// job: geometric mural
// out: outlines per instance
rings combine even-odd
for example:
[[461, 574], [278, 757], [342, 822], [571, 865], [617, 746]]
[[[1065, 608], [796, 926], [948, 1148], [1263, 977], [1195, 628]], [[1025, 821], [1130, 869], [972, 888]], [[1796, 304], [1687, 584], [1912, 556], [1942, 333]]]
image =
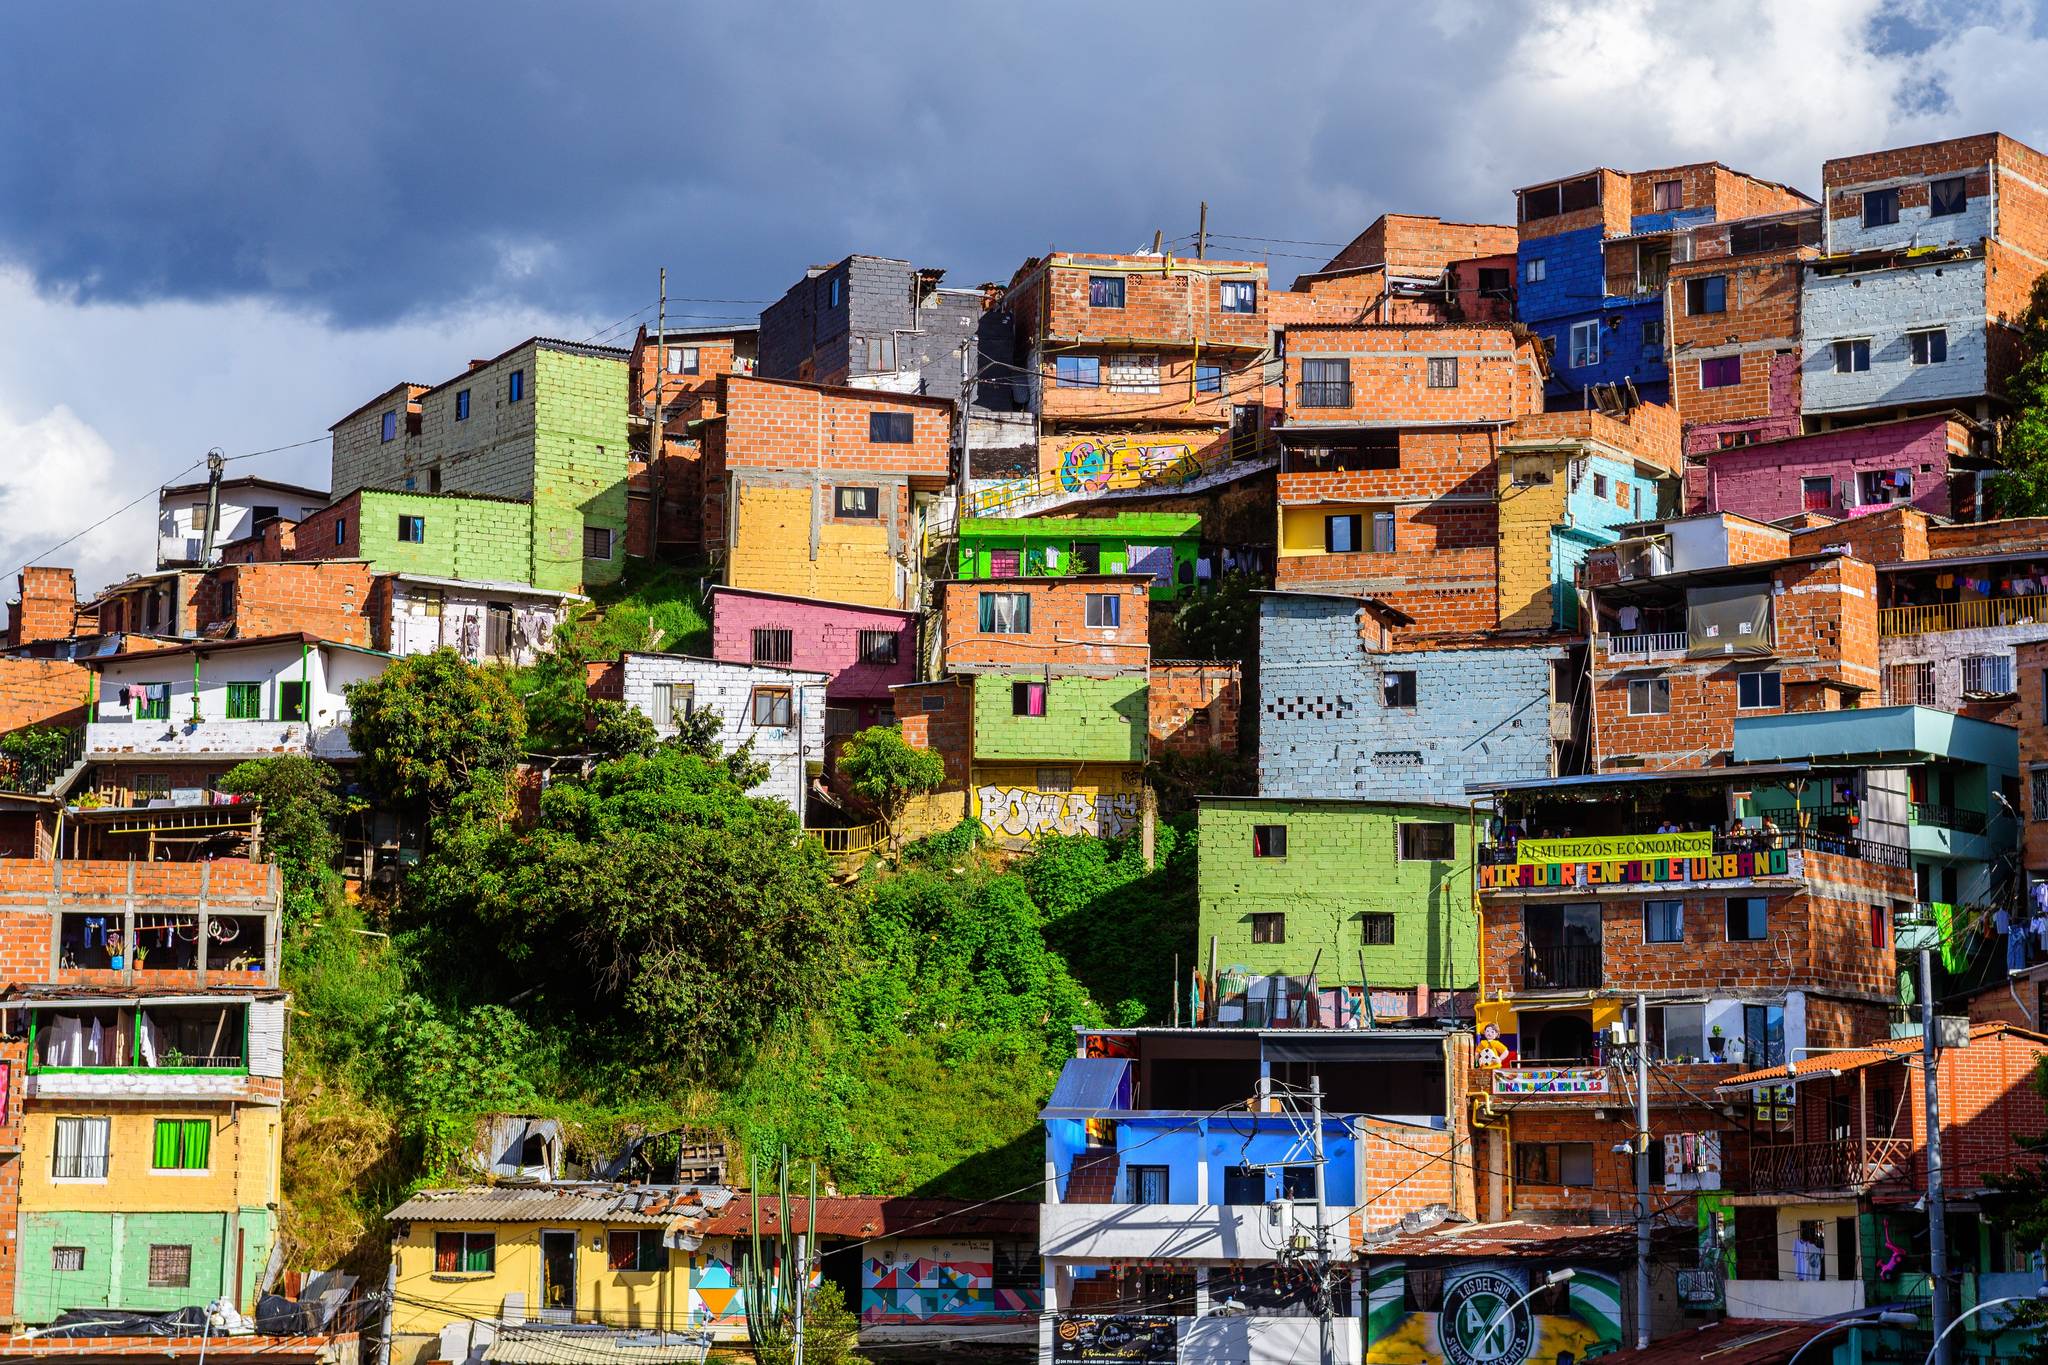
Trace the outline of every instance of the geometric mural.
[[993, 1262], [919, 1257], [906, 1263], [870, 1258], [863, 1264], [860, 1315], [865, 1324], [935, 1322], [994, 1313], [1039, 1313], [1043, 1291], [993, 1288]]

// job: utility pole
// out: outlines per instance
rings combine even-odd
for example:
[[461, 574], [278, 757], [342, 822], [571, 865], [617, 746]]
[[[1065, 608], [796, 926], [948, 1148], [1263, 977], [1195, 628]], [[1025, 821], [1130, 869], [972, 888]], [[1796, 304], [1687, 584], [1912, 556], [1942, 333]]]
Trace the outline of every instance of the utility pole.
[[1936, 1038], [1936, 1004], [1931, 950], [1923, 947], [1918, 954], [1923, 1030], [1922, 1062], [1927, 1146], [1927, 1174], [1926, 1207], [1928, 1219], [1932, 1329], [1935, 1336], [1934, 1365], [1947, 1365], [1950, 1359], [1945, 1334], [1950, 1322], [1950, 1310], [1941, 1145], [1941, 1122], [1938, 1081], [1939, 1051]]
[[664, 383], [668, 354], [665, 335], [665, 311], [666, 269], [661, 267], [658, 280], [657, 325], [656, 337], [657, 359], [654, 389], [654, 414], [650, 432], [650, 466], [652, 471], [649, 516], [649, 543], [647, 547], [650, 558], [659, 557], [661, 507], [665, 497], [666, 473], [665, 456], [665, 398]]
[[1315, 1254], [1320, 1365], [1335, 1365], [1330, 1238], [1326, 1213], [1325, 1149], [1322, 1122], [1322, 1099], [1319, 1075], [1311, 1075], [1309, 1085], [1311, 1105], [1312, 1147], [1314, 1161], [1313, 1188], [1316, 1233]]
[[1636, 1028], [1634, 1042], [1634, 1067], [1636, 1082], [1636, 1133], [1634, 1143], [1636, 1198], [1636, 1346], [1638, 1350], [1647, 1349], [1651, 1342], [1650, 1264], [1651, 1254], [1650, 1173], [1649, 1144], [1651, 1140], [1649, 1115], [1646, 995], [1639, 993], [1636, 1002]]
[[1198, 259], [1206, 259], [1208, 203], [1203, 200], [1200, 205], [1196, 255]]
[[223, 452], [217, 447], [209, 450], [206, 459], [208, 474], [208, 492], [199, 567], [204, 568], [211, 566], [220, 511], [220, 492], [225, 460]]

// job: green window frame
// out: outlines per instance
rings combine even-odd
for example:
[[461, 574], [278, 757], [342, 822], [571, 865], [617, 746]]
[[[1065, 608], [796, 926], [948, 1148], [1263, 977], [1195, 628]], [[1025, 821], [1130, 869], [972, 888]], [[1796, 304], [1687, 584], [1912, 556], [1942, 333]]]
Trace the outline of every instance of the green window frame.
[[209, 1168], [210, 1144], [213, 1125], [211, 1119], [159, 1119], [155, 1121], [152, 1168], [156, 1170], [178, 1170], [203, 1171]]
[[137, 704], [135, 718], [139, 720], [168, 720], [171, 688], [169, 683], [145, 684], [145, 695]]
[[450, 1274], [493, 1273], [495, 1268], [495, 1233], [447, 1231], [435, 1233], [435, 1274]]
[[282, 721], [303, 721], [307, 720], [306, 695], [308, 685], [302, 681], [279, 681], [277, 718]]
[[228, 682], [226, 686], [226, 718], [230, 720], [261, 720], [261, 702], [262, 684], [258, 682]]

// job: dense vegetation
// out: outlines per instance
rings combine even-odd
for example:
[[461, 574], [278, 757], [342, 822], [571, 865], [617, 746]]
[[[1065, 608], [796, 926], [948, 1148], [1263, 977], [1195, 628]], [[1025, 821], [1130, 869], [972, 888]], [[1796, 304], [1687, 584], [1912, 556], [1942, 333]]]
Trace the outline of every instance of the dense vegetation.
[[[382, 1212], [414, 1185], [458, 1179], [480, 1116], [510, 1110], [562, 1118], [574, 1145], [603, 1152], [634, 1131], [716, 1128], [739, 1163], [748, 1151], [817, 1158], [840, 1191], [990, 1196], [1031, 1187], [1042, 1162], [1035, 1116], [1079, 1025], [1165, 1017], [1174, 945], [1193, 941], [1194, 838], [1168, 825], [1157, 832], [1155, 868], [1145, 868], [1136, 840], [1050, 839], [1022, 860], [1005, 861], [982, 848], [973, 822], [858, 869], [835, 868], [782, 804], [746, 796], [759, 767], [706, 723], [659, 743], [644, 718], [599, 703], [577, 746], [594, 756], [580, 776], [561, 767], [523, 813], [510, 764], [521, 738], [538, 745], [548, 728], [529, 718], [569, 676], [506, 678], [442, 655], [402, 661], [352, 695], [353, 733], [370, 799], [424, 822], [423, 853], [397, 884], [348, 896], [332, 867], [340, 823], [360, 809], [317, 763], [291, 757], [243, 766], [229, 784], [262, 798], [272, 852], [287, 876], [286, 982], [295, 994], [285, 1229], [304, 1260], [375, 1268], [383, 1252]], [[929, 776], [881, 741], [870, 743], [876, 784], [915, 791]]]

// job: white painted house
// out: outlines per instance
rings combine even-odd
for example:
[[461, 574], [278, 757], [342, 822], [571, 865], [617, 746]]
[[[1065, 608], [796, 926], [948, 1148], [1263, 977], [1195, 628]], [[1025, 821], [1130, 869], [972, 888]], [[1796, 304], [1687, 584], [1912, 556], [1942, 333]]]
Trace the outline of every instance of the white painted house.
[[401, 573], [380, 578], [380, 643], [394, 655], [423, 654], [448, 646], [472, 663], [499, 663], [524, 667], [553, 650], [555, 630], [575, 605], [589, 601], [579, 594], [541, 589], [525, 583], [461, 579]]
[[92, 661], [98, 676], [97, 704], [86, 730], [86, 759], [95, 763], [164, 760], [214, 764], [295, 752], [342, 760], [357, 758], [348, 741], [346, 686], [380, 676], [392, 656], [381, 652], [322, 640], [310, 635], [291, 634], [229, 641], [206, 641]]
[[749, 794], [782, 800], [803, 817], [806, 807], [809, 764], [824, 762], [826, 673], [662, 653], [626, 653], [621, 660], [622, 702], [652, 719], [663, 738], [675, 734], [678, 721], [707, 708], [721, 716], [720, 742], [730, 749], [752, 739], [754, 758], [769, 765], [769, 777]]
[[[222, 479], [214, 523], [213, 548], [216, 558], [221, 545], [250, 535], [261, 521], [278, 516], [295, 522], [328, 505], [327, 491], [255, 477]], [[209, 502], [208, 483], [204, 481], [168, 486], [160, 489], [157, 568], [199, 567], [203, 552]]]

